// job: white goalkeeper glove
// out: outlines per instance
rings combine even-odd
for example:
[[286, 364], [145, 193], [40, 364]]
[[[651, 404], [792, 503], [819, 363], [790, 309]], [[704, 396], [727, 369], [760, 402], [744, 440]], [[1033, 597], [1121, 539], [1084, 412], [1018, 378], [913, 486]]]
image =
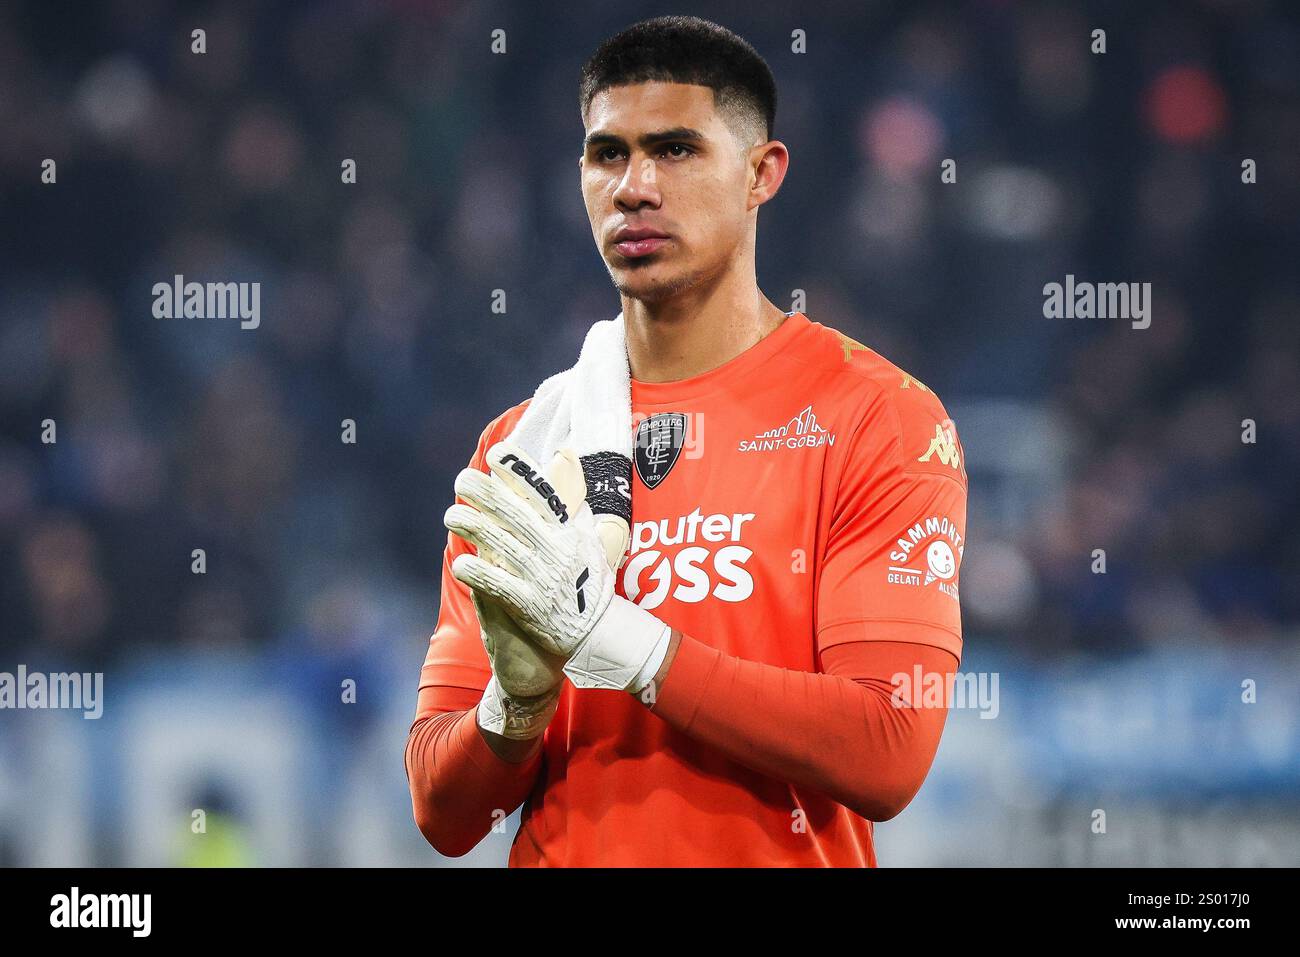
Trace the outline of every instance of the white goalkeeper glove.
[[[520, 448], [502, 441], [488, 451], [489, 474], [469, 467], [459, 474], [454, 490], [470, 505], [455, 503], [445, 514], [446, 527], [478, 547], [481, 556], [462, 554], [452, 563], [453, 576], [501, 605], [542, 650], [567, 660], [563, 669], [576, 687], [624, 690], [639, 693], [652, 681], [668, 650], [671, 630], [654, 616], [614, 592], [614, 570], [623, 555], [607, 555], [606, 541], [626, 541], [626, 536], [602, 534], [587, 503], [581, 463], [569, 449], [557, 455], [548, 477]], [[483, 559], [484, 550], [494, 561]]]
[[[477, 709], [477, 723], [484, 729], [514, 740], [528, 740], [542, 734], [556, 711], [563, 678], [563, 659], [546, 653], [530, 640], [499, 603], [470, 587], [470, 594], [480, 626], [480, 635], [491, 664], [492, 676]], [[491, 563], [498, 559], [488, 548], [479, 547], [479, 555]]]
[[492, 666], [492, 676], [477, 709], [477, 723], [484, 729], [514, 740], [528, 740], [542, 734], [556, 712], [563, 679], [563, 659], [548, 654], [530, 641], [501, 605], [471, 588], [470, 592], [480, 624], [481, 637]]

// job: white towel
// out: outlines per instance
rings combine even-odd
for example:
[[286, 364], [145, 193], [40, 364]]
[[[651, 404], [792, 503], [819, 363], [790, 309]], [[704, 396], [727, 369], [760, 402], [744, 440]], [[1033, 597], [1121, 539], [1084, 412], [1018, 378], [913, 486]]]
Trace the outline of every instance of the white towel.
[[509, 438], [545, 469], [560, 448], [573, 449], [582, 463], [589, 504], [607, 547], [614, 544], [608, 536], [622, 537], [614, 554], [622, 555], [627, 545], [631, 519], [631, 474], [633, 446], [630, 375], [624, 318], [621, 312], [613, 319], [595, 322], [586, 336], [576, 365], [546, 379], [540, 385]]

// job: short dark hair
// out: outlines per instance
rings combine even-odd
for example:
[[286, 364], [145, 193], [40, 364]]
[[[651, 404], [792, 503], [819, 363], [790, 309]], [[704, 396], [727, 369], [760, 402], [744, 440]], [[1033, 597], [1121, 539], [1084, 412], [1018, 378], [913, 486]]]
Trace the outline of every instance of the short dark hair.
[[705, 86], [713, 89], [716, 108], [730, 117], [733, 133], [756, 136], [761, 128], [766, 141], [772, 138], [776, 107], [776, 84], [768, 64], [746, 40], [718, 24], [697, 17], [673, 15], [640, 21], [603, 42], [583, 67], [580, 82], [580, 107], [584, 123], [592, 98], [605, 88], [655, 81]]

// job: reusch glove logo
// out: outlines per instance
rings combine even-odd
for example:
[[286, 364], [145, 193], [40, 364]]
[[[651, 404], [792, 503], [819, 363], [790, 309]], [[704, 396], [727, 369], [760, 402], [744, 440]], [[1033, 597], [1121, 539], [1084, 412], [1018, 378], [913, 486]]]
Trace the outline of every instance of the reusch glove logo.
[[554, 488], [544, 477], [512, 453], [508, 453], [499, 463], [525, 479], [526, 483], [538, 493], [562, 523], [568, 522], [569, 517], [566, 505]]

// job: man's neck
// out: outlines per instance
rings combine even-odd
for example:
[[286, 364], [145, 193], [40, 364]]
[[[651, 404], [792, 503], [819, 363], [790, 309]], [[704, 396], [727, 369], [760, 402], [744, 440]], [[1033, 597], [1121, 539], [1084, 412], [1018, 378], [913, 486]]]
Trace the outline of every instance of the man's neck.
[[633, 378], [647, 383], [672, 382], [702, 374], [720, 366], [746, 351], [777, 328], [786, 317], [785, 313], [766, 298], [752, 281], [745, 292], [733, 295], [722, 288], [696, 294], [696, 290], [668, 301], [651, 303], [623, 297], [623, 310], [626, 323], [630, 370]]

